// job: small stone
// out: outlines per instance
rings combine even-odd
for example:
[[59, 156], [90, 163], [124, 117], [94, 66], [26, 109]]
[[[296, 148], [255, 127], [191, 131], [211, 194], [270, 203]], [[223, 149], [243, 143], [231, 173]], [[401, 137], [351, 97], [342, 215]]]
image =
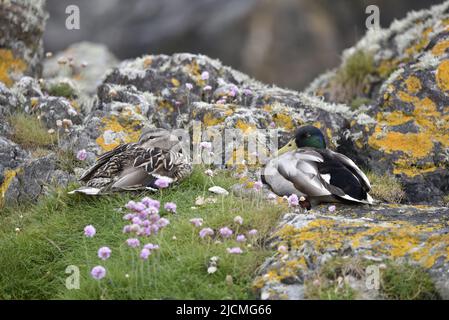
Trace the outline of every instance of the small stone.
[[208, 189], [208, 190], [213, 193], [226, 196], [227, 195], [230, 193], [225, 189], [221, 187], [217, 186], [214, 186]]

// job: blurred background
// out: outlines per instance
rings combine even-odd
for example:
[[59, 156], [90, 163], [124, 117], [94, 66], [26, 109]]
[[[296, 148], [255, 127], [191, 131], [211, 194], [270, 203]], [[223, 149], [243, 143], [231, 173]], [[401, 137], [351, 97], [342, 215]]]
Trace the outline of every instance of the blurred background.
[[[89, 41], [105, 44], [120, 59], [130, 58], [149, 53], [153, 54], [181, 52], [201, 53], [220, 60], [224, 63], [248, 74], [261, 81], [295, 89], [302, 89], [319, 74], [339, 64], [341, 51], [351, 46], [365, 33], [366, 7], [373, 4], [380, 8], [381, 27], [386, 27], [396, 18], [401, 18], [409, 11], [428, 7], [441, 1], [431, 0], [228, 0], [47, 0], [47, 8], [50, 14], [45, 35], [45, 50], [55, 52], [63, 49], [74, 42]], [[66, 15], [65, 8], [73, 3], [80, 7], [81, 25], [80, 30], [66, 30], [65, 25]]]

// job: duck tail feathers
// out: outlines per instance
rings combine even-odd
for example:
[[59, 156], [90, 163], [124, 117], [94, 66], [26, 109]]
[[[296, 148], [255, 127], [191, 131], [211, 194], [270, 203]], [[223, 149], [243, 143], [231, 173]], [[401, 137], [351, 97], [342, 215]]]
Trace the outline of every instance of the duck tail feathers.
[[101, 194], [101, 189], [97, 188], [89, 187], [81, 187], [81, 188], [68, 192], [68, 194], [73, 194], [80, 193], [88, 195], [97, 195]]

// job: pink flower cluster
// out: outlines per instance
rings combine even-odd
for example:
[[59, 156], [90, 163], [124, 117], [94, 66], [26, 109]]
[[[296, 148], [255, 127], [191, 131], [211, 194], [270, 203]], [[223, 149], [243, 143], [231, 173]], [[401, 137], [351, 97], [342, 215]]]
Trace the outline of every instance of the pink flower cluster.
[[[130, 223], [123, 228], [124, 233], [134, 234], [137, 236], [146, 236], [155, 235], [170, 223], [169, 220], [159, 215], [160, 206], [160, 202], [151, 198], [145, 197], [140, 202], [130, 201], [124, 206], [131, 212], [124, 215], [122, 218]], [[164, 207], [167, 211], [175, 213], [176, 211], [176, 204], [169, 202]], [[132, 246], [129, 242], [128, 245]]]
[[[237, 226], [235, 240], [236, 242], [241, 244], [246, 242], [248, 238], [250, 239], [255, 237], [258, 232], [256, 229], [252, 229], [247, 232], [246, 235], [237, 233], [239, 226], [243, 224], [243, 218], [240, 216], [236, 216], [233, 220]], [[227, 226], [219, 228], [217, 232], [220, 237], [225, 240], [229, 240], [233, 237], [234, 233], [232, 229]], [[215, 231], [209, 227], [205, 227], [200, 230], [199, 233], [200, 238], [204, 239], [205, 238], [212, 237], [215, 235]], [[202, 226], [204, 222], [202, 218], [194, 218], [189, 220], [190, 223], [196, 227]], [[233, 247], [231, 248], [227, 248], [227, 252], [230, 254], [242, 254], [243, 250], [239, 247]]]

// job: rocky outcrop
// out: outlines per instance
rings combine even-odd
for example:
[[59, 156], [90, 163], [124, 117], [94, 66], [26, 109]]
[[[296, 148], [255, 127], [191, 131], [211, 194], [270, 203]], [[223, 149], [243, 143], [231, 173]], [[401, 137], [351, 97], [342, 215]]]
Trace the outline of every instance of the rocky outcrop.
[[[313, 294], [314, 290], [324, 291], [325, 281], [331, 281], [330, 286], [335, 293], [351, 291], [351, 298], [360, 299], [382, 299], [387, 298], [382, 291], [382, 278], [376, 279], [379, 283], [379, 287], [370, 287], [367, 267], [380, 268], [379, 276], [388, 269], [391, 261], [398, 261], [402, 264], [407, 264], [421, 268], [433, 279], [438, 296], [445, 299], [449, 299], [449, 277], [447, 273], [449, 262], [447, 249], [449, 245], [448, 229], [449, 209], [441, 207], [393, 205], [380, 205], [372, 207], [337, 205], [336, 210], [329, 210], [329, 206], [321, 205], [306, 213], [289, 213], [284, 216], [270, 243], [278, 252], [276, 256], [266, 261], [253, 285], [263, 299], [293, 299], [316, 298]], [[323, 280], [329, 267], [334, 274]], [[414, 288], [418, 294], [420, 288]], [[346, 269], [341, 270], [343, 264]]]
[[342, 149], [351, 153], [368, 167], [376, 171], [389, 171], [401, 177], [410, 202], [438, 201], [449, 189], [449, 111], [448, 106], [449, 96], [447, 82], [449, 59], [449, 41], [448, 34], [449, 4], [445, 2], [428, 10], [410, 13], [406, 18], [395, 22], [387, 29], [370, 31], [358, 44], [344, 52], [342, 65], [335, 70], [317, 79], [306, 91], [332, 102], [340, 102], [362, 111], [375, 121], [362, 125], [351, 120], [348, 135], [350, 141], [342, 143]]
[[44, 10], [45, 0], [9, 0], [0, 2], [0, 25], [3, 25], [0, 29], [0, 81], [9, 87], [24, 75], [40, 76], [42, 69], [41, 63], [43, 54], [42, 37], [44, 31], [47, 14]]

